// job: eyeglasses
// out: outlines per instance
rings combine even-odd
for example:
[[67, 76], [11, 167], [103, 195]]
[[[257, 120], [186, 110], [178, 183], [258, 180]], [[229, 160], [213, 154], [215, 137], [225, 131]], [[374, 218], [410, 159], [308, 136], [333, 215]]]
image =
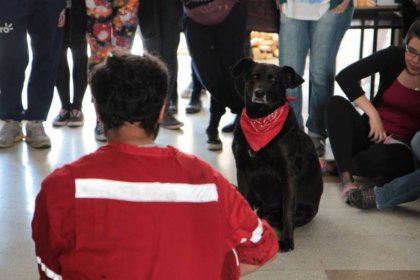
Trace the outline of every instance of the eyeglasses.
[[406, 44], [405, 51], [406, 53], [409, 57], [414, 58], [419, 57], [420, 59], [420, 52], [416, 50], [417, 49], [411, 47], [407, 45]]

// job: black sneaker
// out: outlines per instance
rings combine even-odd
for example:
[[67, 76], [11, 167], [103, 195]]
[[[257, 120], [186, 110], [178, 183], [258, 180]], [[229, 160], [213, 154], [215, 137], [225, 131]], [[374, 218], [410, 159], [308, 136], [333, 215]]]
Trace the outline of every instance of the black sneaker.
[[170, 112], [165, 112], [164, 116], [160, 123], [160, 126], [165, 128], [175, 130], [181, 128], [184, 124], [176, 119]]
[[350, 192], [349, 197], [349, 204], [353, 206], [362, 209], [371, 209], [376, 208], [376, 196], [373, 188], [360, 188]]
[[178, 104], [177, 100], [175, 101], [173, 100], [169, 102], [169, 105], [167, 109], [167, 112], [171, 114], [177, 114], [178, 110]]
[[64, 126], [67, 124], [70, 117], [70, 111], [66, 109], [62, 108], [59, 113], [53, 120], [53, 126], [58, 127]]
[[71, 109], [70, 117], [67, 124], [70, 127], [78, 127], [83, 126], [84, 122], [84, 116], [82, 111], [77, 109], [73, 109], [72, 111]]
[[191, 114], [199, 113], [201, 111], [202, 107], [202, 103], [200, 99], [192, 98], [191, 99], [189, 103], [186, 108], [186, 113]]
[[241, 115], [237, 114], [233, 122], [227, 125], [222, 128], [222, 132], [226, 133], [230, 133], [233, 132], [236, 126], [236, 124], [239, 120], [239, 116]]
[[208, 130], [206, 131], [208, 139], [207, 142], [207, 149], [211, 151], [219, 151], [223, 149], [223, 145], [218, 135], [218, 132], [209, 132]]

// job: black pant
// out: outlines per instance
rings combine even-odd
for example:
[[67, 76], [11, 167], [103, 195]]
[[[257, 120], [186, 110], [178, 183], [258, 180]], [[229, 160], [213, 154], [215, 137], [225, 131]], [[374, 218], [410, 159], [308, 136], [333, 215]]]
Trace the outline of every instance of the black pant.
[[414, 170], [414, 161], [413, 156], [409, 148], [401, 144], [385, 144], [381, 143], [377, 144], [371, 142], [368, 136], [370, 129], [367, 117], [359, 114], [351, 103], [346, 99], [340, 96], [333, 96], [328, 103], [326, 111], [326, 121], [328, 134], [333, 154], [340, 172], [348, 171], [355, 175], [366, 177], [384, 177], [388, 179], [393, 179], [411, 172]]
[[211, 113], [220, 116], [224, 114], [226, 107], [230, 108], [233, 113], [239, 113], [243, 107], [243, 102], [240, 96], [235, 90], [231, 70], [235, 63], [244, 56], [244, 45], [246, 30], [246, 5], [240, 2], [235, 5], [230, 13], [222, 23], [214, 26], [205, 26], [197, 23], [188, 18], [185, 19], [185, 34], [190, 54], [196, 67], [196, 73], [204, 86], [211, 93], [210, 110]]
[[[58, 56], [61, 42], [57, 36], [57, 32], [60, 12], [64, 10], [65, 0], [22, 0], [16, 1], [0, 0], [0, 25], [8, 24], [12, 29], [2, 29], [0, 35], [0, 118], [18, 120], [46, 120], [52, 100], [55, 81], [58, 64]], [[25, 77], [25, 70], [29, 60], [28, 51], [27, 32], [30, 36], [33, 59], [28, 84], [28, 105], [25, 113], [22, 103], [22, 93]]]
[[[81, 109], [84, 96], [87, 86], [87, 64], [88, 60], [87, 51], [87, 40], [82, 40], [71, 42], [68, 38], [64, 38], [63, 44], [60, 57], [59, 68], [56, 83], [57, 90], [61, 101], [62, 108], [69, 110], [72, 109]], [[73, 65], [72, 78], [73, 76], [73, 102], [70, 101], [70, 72], [67, 57], [67, 51], [70, 47], [72, 53]]]
[[141, 0], [139, 6], [139, 24], [143, 46], [146, 51], [161, 58], [163, 62], [167, 65], [169, 73], [169, 86], [167, 96], [168, 101], [167, 105], [169, 104], [169, 100], [176, 101], [178, 97], [177, 92], [177, 82], [178, 70], [177, 51], [180, 38], [182, 16], [183, 12], [182, 4], [180, 0]]

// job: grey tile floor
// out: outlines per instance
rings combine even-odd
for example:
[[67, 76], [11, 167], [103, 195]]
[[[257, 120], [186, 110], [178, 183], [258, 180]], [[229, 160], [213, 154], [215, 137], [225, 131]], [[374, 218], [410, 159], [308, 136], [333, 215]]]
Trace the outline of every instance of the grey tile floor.
[[[340, 200], [340, 189], [336, 178], [325, 178], [324, 191], [321, 201], [319, 213], [311, 223], [295, 230], [295, 251], [279, 255], [275, 260], [260, 271], [245, 278], [249, 280], [256, 279], [300, 279], [304, 280], [345, 279], [384, 279], [375, 277], [376, 273], [390, 271], [394, 272], [395, 278], [386, 279], [420, 279], [420, 229], [420, 200], [388, 211], [362, 211], [349, 207]], [[38, 279], [30, 228], [35, 198], [43, 178], [55, 168], [94, 150], [101, 145], [94, 140], [93, 130], [95, 122], [95, 116], [88, 91], [84, 102], [85, 124], [82, 128], [53, 128], [51, 122], [61, 107], [56, 94], [45, 127], [52, 140], [52, 149], [38, 150], [30, 148], [24, 141], [9, 149], [0, 150], [0, 280], [19, 280]], [[188, 101], [180, 98], [178, 118], [186, 124], [179, 132], [162, 129], [157, 140], [158, 144], [170, 144], [186, 152], [195, 154], [209, 162], [235, 184], [235, 165], [230, 147], [232, 139], [232, 134], [220, 134], [225, 148], [220, 152], [210, 152], [205, 149], [205, 130], [208, 118], [209, 95], [203, 97], [204, 109], [200, 114], [186, 115], [184, 109]], [[358, 44], [358, 33], [350, 30], [346, 35], [338, 57], [337, 70], [356, 60], [358, 53], [353, 45]], [[181, 44], [179, 55], [179, 91], [188, 85], [190, 76], [189, 58], [185, 50], [185, 45]], [[227, 113], [222, 120], [222, 125], [229, 123], [234, 117]], [[402, 272], [414, 271], [412, 278], [400, 277]], [[137, 39], [134, 50], [138, 53], [141, 48]], [[337, 94], [341, 91], [336, 86]], [[332, 157], [329, 150], [327, 157]], [[370, 276], [366, 278], [367, 271]]]

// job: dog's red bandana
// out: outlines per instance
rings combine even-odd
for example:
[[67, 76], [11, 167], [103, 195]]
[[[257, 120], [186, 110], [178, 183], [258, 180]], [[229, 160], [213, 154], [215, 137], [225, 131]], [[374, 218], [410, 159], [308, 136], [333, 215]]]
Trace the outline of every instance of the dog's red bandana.
[[248, 116], [244, 108], [241, 115], [240, 123], [242, 130], [247, 141], [253, 151], [256, 152], [266, 146], [282, 129], [289, 112], [289, 105], [288, 103], [278, 108], [267, 116], [253, 119]]

